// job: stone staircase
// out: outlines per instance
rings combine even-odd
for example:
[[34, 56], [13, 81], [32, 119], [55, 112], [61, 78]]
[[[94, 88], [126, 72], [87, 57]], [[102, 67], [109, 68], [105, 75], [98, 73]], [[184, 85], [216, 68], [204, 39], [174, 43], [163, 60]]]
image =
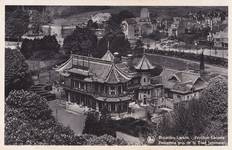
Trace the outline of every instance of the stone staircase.
[[52, 89], [51, 85], [45, 84], [36, 84], [31, 87], [31, 91], [32, 91], [43, 97], [47, 99], [47, 101], [55, 100], [56, 98], [55, 94], [50, 93], [50, 92]]

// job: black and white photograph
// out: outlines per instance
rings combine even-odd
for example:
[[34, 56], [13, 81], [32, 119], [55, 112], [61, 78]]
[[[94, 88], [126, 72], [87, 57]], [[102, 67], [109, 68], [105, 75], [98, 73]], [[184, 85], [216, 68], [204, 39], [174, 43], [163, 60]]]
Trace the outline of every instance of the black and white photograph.
[[5, 5], [5, 37], [4, 98], [4, 145], [64, 145], [68, 146], [101, 145], [119, 146], [117, 145], [164, 146], [228, 146], [228, 6], [140, 6], [90, 5], [67, 5]]

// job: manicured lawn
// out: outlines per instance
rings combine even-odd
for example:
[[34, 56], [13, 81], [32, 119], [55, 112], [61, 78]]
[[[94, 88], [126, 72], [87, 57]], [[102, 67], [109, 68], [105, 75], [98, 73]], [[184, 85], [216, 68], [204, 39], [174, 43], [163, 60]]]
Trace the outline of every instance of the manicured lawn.
[[77, 113], [73, 113], [66, 110], [65, 107], [58, 104], [60, 102], [57, 100], [53, 100], [55, 101], [49, 101], [48, 103], [50, 108], [52, 109], [53, 113], [53, 114], [57, 120], [65, 126], [69, 126], [75, 133], [77, 135], [78, 135], [82, 134], [83, 128], [84, 130], [86, 116], [82, 114]]

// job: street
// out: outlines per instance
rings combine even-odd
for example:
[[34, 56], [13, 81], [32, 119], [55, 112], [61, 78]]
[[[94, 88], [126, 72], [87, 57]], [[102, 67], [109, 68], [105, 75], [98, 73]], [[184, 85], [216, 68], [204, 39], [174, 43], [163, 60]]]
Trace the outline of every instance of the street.
[[[147, 54], [149, 57], [152, 63], [164, 66], [168, 68], [173, 68], [179, 70], [183, 70], [185, 69], [187, 65], [197, 67], [198, 69], [200, 62], [186, 59], [174, 57], [169, 56], [165, 56], [154, 54]], [[206, 71], [211, 73], [212, 74], [217, 74], [222, 75], [227, 77], [228, 75], [228, 70], [227, 68], [215, 66], [216, 65], [205, 64], [206, 67], [205, 68]]]
[[58, 120], [58, 122], [62, 123], [64, 126], [68, 126], [74, 131], [76, 135], [81, 135], [85, 125], [85, 121], [86, 117], [84, 114], [74, 113], [76, 112], [71, 112], [66, 110], [65, 107], [60, 105], [58, 100], [54, 100], [52, 101], [48, 101], [48, 104], [53, 113], [54, 117]]

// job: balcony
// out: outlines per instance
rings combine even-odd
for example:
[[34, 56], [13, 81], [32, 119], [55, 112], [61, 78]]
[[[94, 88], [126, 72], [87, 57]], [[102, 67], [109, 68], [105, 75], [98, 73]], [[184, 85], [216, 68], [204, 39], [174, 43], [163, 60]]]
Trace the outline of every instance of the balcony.
[[94, 97], [100, 97], [98, 96], [105, 97], [112, 97], [110, 98], [122, 97], [126, 96], [130, 93], [126, 92], [126, 91], [120, 94], [112, 95], [100, 92], [96, 92], [95, 90], [91, 89], [86, 89], [74, 88], [70, 86], [63, 84], [62, 85], [62, 86], [64, 89], [71, 90], [71, 91], [80, 93], [93, 96]]

